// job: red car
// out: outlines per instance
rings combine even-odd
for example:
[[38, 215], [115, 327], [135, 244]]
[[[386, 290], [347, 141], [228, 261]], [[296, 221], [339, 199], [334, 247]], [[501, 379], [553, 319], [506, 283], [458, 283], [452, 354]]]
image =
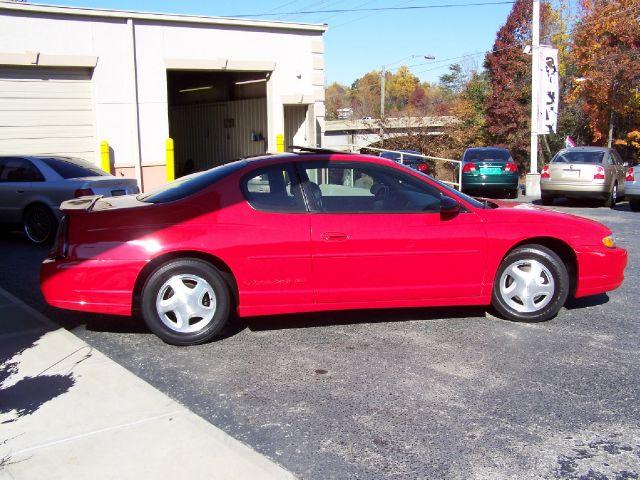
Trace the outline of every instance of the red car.
[[614, 290], [622, 283], [627, 251], [616, 247], [611, 231], [597, 222], [524, 204], [480, 202], [410, 168], [379, 157], [319, 152], [262, 157], [231, 163], [182, 178], [146, 195], [105, 198], [91, 195], [62, 203], [64, 215], [55, 247], [42, 266], [41, 287], [48, 304], [61, 308], [128, 316], [140, 311], [149, 328], [166, 342], [183, 346], [205, 342], [218, 335], [234, 308], [240, 317], [303, 312], [371, 308], [476, 305], [492, 305], [500, 315], [515, 321], [541, 321], [554, 317], [570, 295], [581, 297]]

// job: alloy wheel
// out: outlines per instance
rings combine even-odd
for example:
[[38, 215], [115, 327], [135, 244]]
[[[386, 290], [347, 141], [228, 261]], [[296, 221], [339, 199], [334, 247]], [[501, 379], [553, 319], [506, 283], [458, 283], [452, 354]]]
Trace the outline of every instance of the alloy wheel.
[[27, 237], [34, 243], [39, 244], [46, 242], [50, 237], [52, 233], [53, 223], [51, 217], [45, 209], [41, 208], [33, 208], [27, 212], [24, 222], [24, 231]]

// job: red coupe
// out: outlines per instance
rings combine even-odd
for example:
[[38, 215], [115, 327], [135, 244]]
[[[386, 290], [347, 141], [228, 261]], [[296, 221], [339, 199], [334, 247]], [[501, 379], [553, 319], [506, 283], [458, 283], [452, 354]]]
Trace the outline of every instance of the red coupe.
[[41, 288], [48, 303], [61, 308], [120, 315], [141, 313], [149, 328], [166, 342], [183, 346], [209, 341], [221, 331], [233, 308], [240, 317], [302, 312], [370, 308], [476, 305], [492, 305], [501, 316], [515, 321], [542, 321], [555, 316], [570, 295], [581, 297], [610, 291], [622, 284], [627, 251], [617, 247], [611, 231], [597, 222], [528, 205], [475, 200], [417, 171], [380, 157], [317, 152], [263, 157], [238, 161], [184, 177], [153, 192], [136, 196], [108, 197], [90, 196], [64, 202], [61, 207], [65, 215], [58, 232], [56, 244], [41, 268]]

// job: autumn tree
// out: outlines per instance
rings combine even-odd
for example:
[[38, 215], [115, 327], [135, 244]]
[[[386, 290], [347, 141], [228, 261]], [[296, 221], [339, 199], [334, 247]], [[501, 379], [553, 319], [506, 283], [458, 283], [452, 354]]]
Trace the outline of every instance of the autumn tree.
[[380, 113], [380, 85], [381, 81], [380, 72], [376, 71], [372, 71], [367, 73], [355, 81], [351, 86], [349, 93], [350, 102], [353, 109], [355, 118], [370, 117], [379, 117]]
[[[531, 43], [532, 4], [530, 0], [516, 0], [506, 22], [499, 30], [492, 51], [486, 56], [485, 63], [491, 88], [486, 103], [486, 125], [489, 142], [508, 147], [521, 167], [528, 168], [529, 160], [531, 97], [531, 57], [524, 53], [524, 47]], [[544, 1], [541, 5], [542, 38], [550, 38], [555, 27], [551, 13], [553, 9]]]
[[395, 74], [388, 74], [386, 80], [386, 93], [389, 101], [392, 106], [391, 111], [402, 111], [409, 103], [412, 94], [419, 85], [419, 79], [414, 75], [411, 72], [407, 66], [400, 66]]
[[325, 92], [325, 101], [326, 115], [327, 119], [334, 119], [338, 118], [338, 110], [342, 108], [346, 108], [350, 106], [350, 101], [348, 97], [348, 93], [346, 88], [336, 82], [335, 82], [326, 87]]
[[603, 144], [607, 142], [610, 125], [615, 137], [623, 144], [627, 145], [629, 133], [640, 129], [640, 96], [638, 92], [638, 86], [640, 82], [640, 23], [637, 18], [640, 11], [640, 0], [581, 0], [577, 25], [574, 30], [572, 54], [580, 76], [572, 93], [573, 99], [583, 100], [582, 108], [589, 120], [593, 143]]

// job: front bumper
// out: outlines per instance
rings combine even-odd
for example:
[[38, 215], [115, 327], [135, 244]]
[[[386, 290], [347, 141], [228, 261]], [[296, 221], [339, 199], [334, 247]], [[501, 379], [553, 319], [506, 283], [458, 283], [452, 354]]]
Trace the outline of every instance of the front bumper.
[[624, 271], [627, 264], [627, 253], [625, 249], [619, 248], [609, 248], [602, 246], [586, 246], [575, 249], [578, 261], [578, 276], [575, 294], [576, 298], [599, 294], [611, 291], [617, 289], [622, 283], [624, 279]]

